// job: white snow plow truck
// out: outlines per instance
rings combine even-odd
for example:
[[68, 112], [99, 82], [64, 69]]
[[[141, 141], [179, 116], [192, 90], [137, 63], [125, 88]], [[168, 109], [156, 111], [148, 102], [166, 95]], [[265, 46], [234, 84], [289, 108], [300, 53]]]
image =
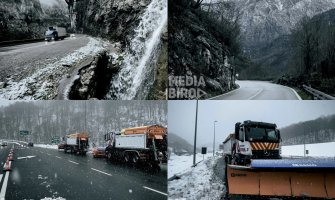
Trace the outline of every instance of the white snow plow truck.
[[316, 198], [320, 199], [335, 199], [335, 162], [334, 158], [282, 158], [280, 155], [280, 146], [281, 140], [280, 133], [275, 124], [261, 122], [257, 122], [248, 120], [241, 123], [235, 123], [235, 133], [229, 135], [224, 142], [225, 172], [226, 194], [224, 199], [229, 199], [232, 197], [242, 197], [242, 199], [279, 198], [288, 199], [305, 198], [312, 199]]
[[107, 142], [107, 146], [105, 150], [107, 159], [110, 160], [123, 161], [127, 163], [137, 164], [138, 163], [143, 162], [153, 167], [159, 167], [160, 163], [167, 157], [167, 132], [166, 128], [158, 125], [152, 125], [150, 126], [146, 126], [131, 128], [125, 128], [119, 133], [112, 132], [105, 135], [105, 139]]

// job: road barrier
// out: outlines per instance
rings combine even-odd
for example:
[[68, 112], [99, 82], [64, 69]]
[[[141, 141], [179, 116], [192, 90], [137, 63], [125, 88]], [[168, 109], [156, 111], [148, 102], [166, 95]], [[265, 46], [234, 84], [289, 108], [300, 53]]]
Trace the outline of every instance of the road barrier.
[[7, 171], [11, 171], [11, 163], [7, 158], [6, 164], [5, 162], [4, 169], [2, 170]]
[[306, 85], [303, 85], [304, 90], [311, 94], [312, 96], [313, 94], [314, 99], [325, 100], [335, 100], [335, 97], [332, 96], [317, 90], [310, 87]]

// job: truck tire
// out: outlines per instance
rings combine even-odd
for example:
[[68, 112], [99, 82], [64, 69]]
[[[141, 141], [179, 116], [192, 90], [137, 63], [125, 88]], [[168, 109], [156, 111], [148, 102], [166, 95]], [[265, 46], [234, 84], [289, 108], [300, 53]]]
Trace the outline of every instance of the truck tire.
[[112, 159], [112, 155], [111, 152], [108, 152], [107, 155], [107, 160], [111, 160]]
[[124, 153], [124, 160], [127, 164], [129, 162], [130, 158], [129, 153], [125, 152], [127, 153]]
[[139, 160], [139, 156], [135, 153], [136, 154], [133, 154], [132, 158], [132, 162], [135, 164], [137, 164]]

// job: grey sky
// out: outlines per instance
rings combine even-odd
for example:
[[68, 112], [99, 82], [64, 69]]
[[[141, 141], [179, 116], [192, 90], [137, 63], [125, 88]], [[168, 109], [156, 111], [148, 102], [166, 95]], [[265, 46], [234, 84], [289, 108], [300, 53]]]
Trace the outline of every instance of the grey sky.
[[[199, 147], [203, 144], [211, 144], [213, 141], [214, 126], [213, 124], [216, 119], [216, 139], [217, 143], [221, 143], [226, 138], [228, 134], [234, 132], [234, 126], [236, 122], [241, 122], [245, 120], [263, 121], [264, 122], [276, 123], [279, 128], [281, 128], [298, 122], [315, 119], [321, 116], [325, 116], [335, 114], [335, 101], [247, 101], [243, 100], [241, 101], [199, 101], [198, 122], [198, 135], [197, 139]], [[168, 128], [169, 132], [180, 136], [193, 144], [194, 136], [194, 129], [196, 101], [168, 101]]]

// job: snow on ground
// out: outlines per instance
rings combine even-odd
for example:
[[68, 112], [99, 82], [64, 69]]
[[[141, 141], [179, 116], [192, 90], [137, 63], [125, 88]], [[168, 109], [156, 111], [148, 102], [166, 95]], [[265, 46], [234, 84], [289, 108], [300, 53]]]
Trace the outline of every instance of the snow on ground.
[[67, 200], [65, 198], [59, 197], [52, 198], [48, 197], [46, 197], [40, 200]]
[[6, 87], [0, 90], [0, 99], [11, 99], [9, 100], [18, 99], [30, 100], [41, 99], [53, 99], [57, 94], [57, 87], [60, 81], [64, 76], [70, 72], [71, 67], [88, 56], [96, 54], [100, 51], [106, 48], [109, 44], [101, 39], [89, 37], [89, 41], [87, 45], [79, 49], [68, 55], [56, 62], [47, 64], [38, 70], [30, 76], [23, 79], [18, 82], [9, 79]]
[[34, 144], [35, 147], [45, 148], [50, 149], [58, 149], [58, 145], [54, 145], [44, 144]]
[[[172, 153], [169, 160], [168, 161], [168, 178], [172, 177], [172, 176], [181, 174], [189, 170], [193, 164], [193, 155], [186, 155], [178, 156]], [[203, 155], [199, 153], [196, 156], [196, 163], [203, 160]], [[213, 155], [211, 154], [208, 154], [204, 155], [205, 160], [206, 159]]]
[[[335, 142], [330, 142], [328, 143], [322, 143], [310, 144], [306, 144], [306, 150], [310, 151], [309, 152], [309, 154], [305, 156], [318, 157], [335, 157], [335, 150], [334, 145], [335, 147]], [[282, 155], [285, 156], [304, 156], [304, 145], [294, 145], [290, 146], [282, 146]]]
[[[205, 160], [198, 163], [195, 167], [191, 167], [193, 160], [193, 155], [187, 156], [181, 156], [171, 155], [171, 156], [168, 162], [169, 177], [173, 173], [178, 173], [180, 179], [176, 179], [168, 182], [168, 187], [169, 199], [175, 199], [206, 200], [210, 199], [212, 200], [221, 199], [222, 194], [224, 191], [224, 186], [222, 182], [213, 173], [213, 167], [217, 160], [218, 159], [223, 158], [218, 156], [214, 158], [208, 155]], [[202, 161], [202, 155], [197, 153], [197, 160], [199, 161], [200, 155]], [[182, 172], [177, 169], [179, 166], [182, 170]]]

